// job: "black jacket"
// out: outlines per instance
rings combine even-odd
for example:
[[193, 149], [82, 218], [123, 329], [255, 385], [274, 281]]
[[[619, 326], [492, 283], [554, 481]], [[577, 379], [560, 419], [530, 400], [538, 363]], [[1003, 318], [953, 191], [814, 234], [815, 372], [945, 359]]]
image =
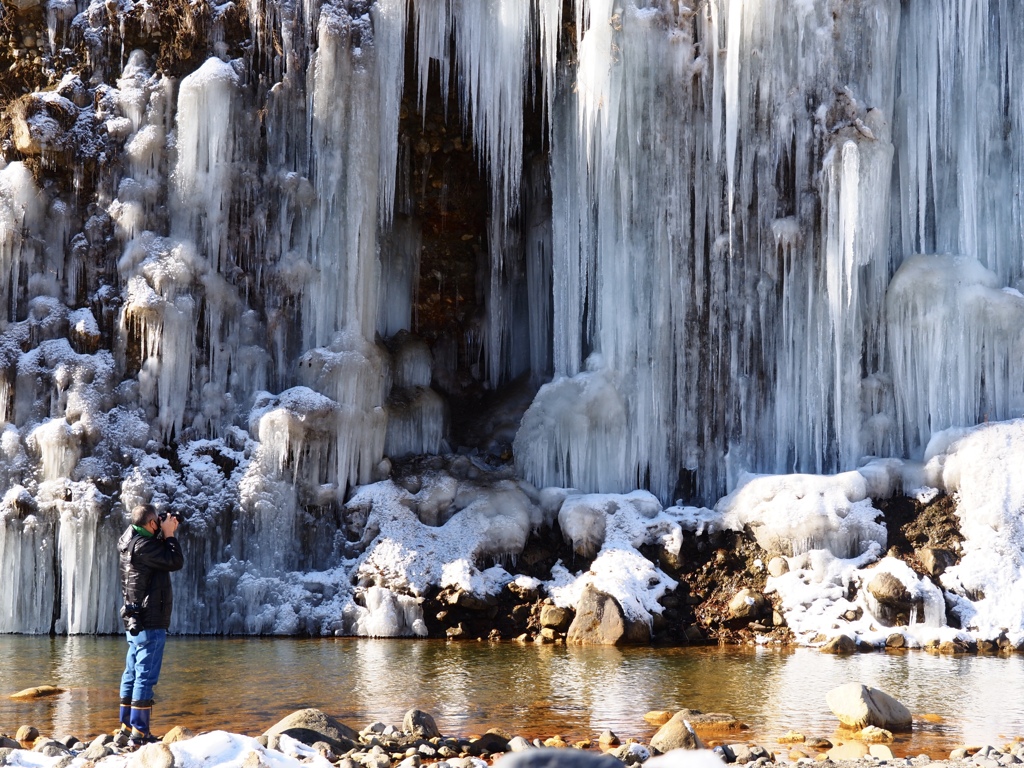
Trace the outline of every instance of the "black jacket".
[[134, 603], [139, 606], [139, 629], [169, 629], [173, 601], [170, 572], [180, 570], [184, 563], [182, 552], [176, 538], [147, 538], [130, 526], [120, 538], [118, 544], [122, 593], [126, 604]]

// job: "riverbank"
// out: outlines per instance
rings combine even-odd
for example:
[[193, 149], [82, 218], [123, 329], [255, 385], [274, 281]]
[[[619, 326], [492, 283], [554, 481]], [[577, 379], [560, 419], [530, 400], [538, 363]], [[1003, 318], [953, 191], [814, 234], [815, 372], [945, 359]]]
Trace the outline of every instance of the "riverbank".
[[216, 730], [199, 734], [174, 726], [158, 743], [135, 747], [122, 735], [102, 734], [86, 742], [72, 735], [41, 734], [33, 725], [23, 725], [11, 736], [0, 733], [0, 766], [19, 768], [120, 768], [195, 768], [200, 765], [227, 768], [419, 768], [422, 764], [443, 768], [480, 768], [496, 764], [504, 768], [541, 768], [545, 766], [570, 766], [574, 768], [610, 768], [643, 764], [655, 768], [714, 768], [721, 765], [754, 766], [820, 763], [831, 768], [871, 768], [882, 765], [930, 768], [999, 768], [1024, 762], [1024, 739], [1018, 737], [999, 745], [963, 745], [944, 755], [896, 756], [880, 739], [881, 728], [867, 728], [844, 739], [809, 739], [793, 731], [786, 735], [790, 747], [774, 751], [742, 738], [742, 726], [729, 716], [685, 710], [675, 713], [648, 713], [647, 718], [669, 716], [648, 744], [606, 731], [593, 740], [568, 742], [559, 735], [533, 740], [495, 728], [484, 733], [458, 736], [441, 734], [431, 714], [415, 709], [407, 711], [401, 726], [376, 721], [358, 731], [319, 710], [307, 709], [292, 713], [256, 737]]

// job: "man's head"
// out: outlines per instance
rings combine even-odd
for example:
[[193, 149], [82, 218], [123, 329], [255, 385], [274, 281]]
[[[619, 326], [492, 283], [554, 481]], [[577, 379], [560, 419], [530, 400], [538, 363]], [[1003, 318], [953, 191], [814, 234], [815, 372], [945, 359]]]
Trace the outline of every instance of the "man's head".
[[150, 504], [144, 504], [134, 507], [131, 511], [130, 516], [131, 524], [145, 529], [151, 533], [156, 533], [159, 529], [159, 521], [158, 514], [154, 506]]

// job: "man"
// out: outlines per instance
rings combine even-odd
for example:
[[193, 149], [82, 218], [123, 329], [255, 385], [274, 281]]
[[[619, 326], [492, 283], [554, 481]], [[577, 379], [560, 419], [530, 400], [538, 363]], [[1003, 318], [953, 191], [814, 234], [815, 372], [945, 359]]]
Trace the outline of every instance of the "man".
[[150, 720], [153, 701], [153, 687], [157, 684], [172, 610], [172, 593], [170, 572], [183, 568], [183, 555], [175, 534], [179, 524], [176, 517], [168, 514], [161, 520], [152, 504], [136, 506], [130, 513], [130, 526], [118, 541], [121, 582], [124, 605], [121, 610], [129, 646], [120, 687], [120, 733], [127, 735], [132, 746], [157, 741], [150, 733]]

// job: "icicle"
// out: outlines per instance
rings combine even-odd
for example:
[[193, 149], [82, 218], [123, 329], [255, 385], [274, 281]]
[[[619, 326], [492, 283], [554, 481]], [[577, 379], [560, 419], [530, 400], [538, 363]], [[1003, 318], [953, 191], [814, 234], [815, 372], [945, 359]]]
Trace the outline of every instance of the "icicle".
[[0, 557], [4, 570], [4, 588], [0, 590], [0, 632], [37, 634], [48, 633], [51, 627], [56, 596], [54, 565], [54, 526], [35, 514], [24, 514], [22, 507], [34, 505], [32, 497], [24, 487], [16, 485], [7, 490], [0, 505]]
[[919, 458], [934, 433], [947, 428], [1012, 418], [1024, 413], [1024, 297], [1014, 289], [1000, 289], [1000, 278], [972, 257], [941, 255], [916, 255], [906, 260], [891, 282], [886, 300], [888, 341], [892, 359], [896, 403], [897, 447], [906, 455]]
[[407, 22], [408, 0], [378, 0], [372, 7], [374, 26], [374, 48], [380, 95], [380, 136], [379, 193], [378, 206], [381, 225], [385, 227], [390, 225], [394, 209], [395, 179], [397, 168], [399, 115], [401, 105], [404, 80], [406, 26]]
[[57, 548], [61, 574], [61, 614], [55, 626], [55, 632], [69, 634], [118, 632], [122, 627], [116, 609], [120, 604], [120, 579], [116, 557], [110, 556], [116, 549], [116, 541], [121, 531], [116, 526], [117, 520], [102, 520], [103, 496], [92, 485], [76, 486], [71, 500], [55, 503], [60, 512], [57, 534]]
[[172, 232], [178, 237], [194, 240], [215, 270], [219, 271], [226, 267], [229, 259], [228, 226], [230, 204], [234, 183], [234, 138], [236, 134], [234, 100], [239, 84], [238, 76], [232, 67], [218, 59], [210, 58], [194, 73], [183, 79], [179, 88], [176, 137], [177, 159], [172, 176]]
[[1015, 85], [1024, 78], [1024, 62], [1020, 53], [1024, 48], [1024, 6], [1005, 0], [964, 3], [959, 0], [943, 0], [925, 9], [915, 5], [906, 6], [899, 69], [901, 89], [908, 97], [901, 99], [896, 123], [898, 132], [903, 255], [924, 252], [972, 254], [1008, 284], [1018, 279], [1024, 271], [1020, 256], [1024, 243], [1021, 227], [1005, 224], [1023, 220], [1024, 206], [1019, 196], [1007, 192], [1019, 187], [1024, 170], [1024, 149], [1016, 138], [1024, 126], [1024, 108]]
[[20, 285], [22, 265], [31, 262], [35, 251], [31, 238], [25, 236], [36, 234], [45, 210], [45, 202], [37, 187], [30, 171], [20, 162], [13, 162], [0, 169], [0, 277], [0, 304], [4, 309], [4, 319], [12, 319], [8, 308], [16, 309], [17, 301], [11, 302], [11, 288]]
[[81, 456], [81, 430], [76, 430], [62, 417], [45, 421], [28, 435], [29, 445], [34, 447], [39, 453], [41, 458], [41, 482], [49, 482], [60, 481], [70, 476]]
[[377, 330], [385, 337], [393, 336], [402, 330], [413, 331], [414, 327], [412, 312], [413, 303], [418, 291], [420, 256], [422, 245], [422, 230], [419, 220], [403, 216], [396, 218], [390, 232], [381, 243], [380, 300], [380, 306]]

